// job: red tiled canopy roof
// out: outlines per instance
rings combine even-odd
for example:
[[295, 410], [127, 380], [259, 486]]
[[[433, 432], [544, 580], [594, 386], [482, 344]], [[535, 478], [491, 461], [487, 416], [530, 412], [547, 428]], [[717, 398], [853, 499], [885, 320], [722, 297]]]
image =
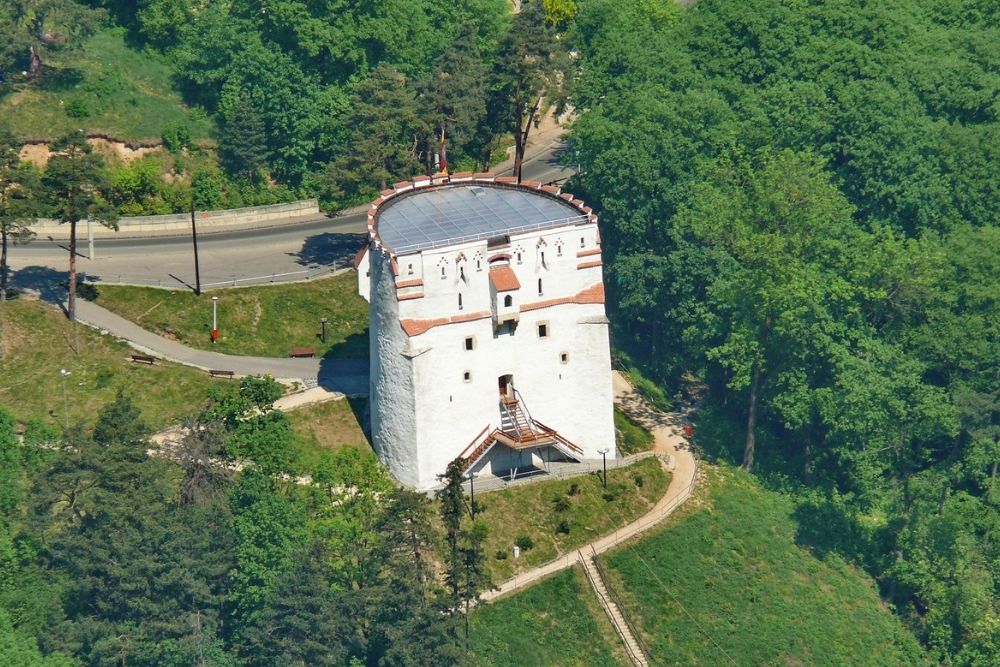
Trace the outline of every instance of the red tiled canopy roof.
[[500, 265], [502, 266], [491, 267], [489, 271], [490, 280], [496, 291], [500, 292], [516, 290], [520, 288], [520, 284], [512, 268], [508, 265]]

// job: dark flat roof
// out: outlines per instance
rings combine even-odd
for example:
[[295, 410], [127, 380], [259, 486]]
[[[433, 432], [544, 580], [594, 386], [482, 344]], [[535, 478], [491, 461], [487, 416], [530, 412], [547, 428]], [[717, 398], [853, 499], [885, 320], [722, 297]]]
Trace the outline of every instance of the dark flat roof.
[[417, 190], [393, 198], [380, 207], [376, 215], [376, 231], [383, 244], [395, 253], [407, 253], [459, 243], [530, 231], [586, 223], [587, 216], [570, 203], [540, 192], [523, 188], [481, 183], [448, 185]]

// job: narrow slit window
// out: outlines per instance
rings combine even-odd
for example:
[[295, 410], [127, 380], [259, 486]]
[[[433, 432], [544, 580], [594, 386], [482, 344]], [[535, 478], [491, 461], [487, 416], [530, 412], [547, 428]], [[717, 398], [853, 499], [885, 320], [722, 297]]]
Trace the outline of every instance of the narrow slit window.
[[543, 295], [543, 287], [542, 280], [540, 277], [537, 282], [538, 282], [538, 295], [541, 296]]
[[413, 264], [408, 264], [408, 275], [414, 275]]
[[443, 266], [441, 266], [441, 277], [444, 278], [446, 277], [446, 268]]
[[518, 264], [521, 264], [522, 262], [522, 254], [520, 251], [516, 253], [516, 259]]
[[459, 293], [458, 296], [458, 309], [461, 310], [463, 309], [463, 297], [461, 293]]
[[585, 247], [585, 239], [586, 238], [582, 237], [580, 239], [580, 247], [583, 248]]

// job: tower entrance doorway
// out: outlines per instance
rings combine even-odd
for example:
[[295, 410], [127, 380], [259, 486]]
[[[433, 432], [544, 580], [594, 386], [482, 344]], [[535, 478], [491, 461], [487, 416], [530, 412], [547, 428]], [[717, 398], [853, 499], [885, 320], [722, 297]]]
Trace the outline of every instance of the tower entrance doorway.
[[508, 374], [506, 375], [501, 375], [498, 379], [499, 393], [501, 400], [514, 400], [514, 395], [513, 374]]

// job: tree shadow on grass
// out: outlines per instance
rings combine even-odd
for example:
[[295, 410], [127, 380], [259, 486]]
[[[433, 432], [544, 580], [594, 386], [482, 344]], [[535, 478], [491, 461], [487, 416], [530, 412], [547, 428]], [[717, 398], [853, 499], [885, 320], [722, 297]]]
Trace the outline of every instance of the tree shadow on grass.
[[51, 92], [65, 92], [73, 89], [80, 85], [84, 79], [83, 71], [70, 67], [46, 67], [41, 78], [36, 85], [39, 89]]
[[42, 301], [58, 306], [66, 314], [66, 306], [68, 274], [66, 271], [59, 271], [43, 266], [28, 266], [13, 272], [9, 285], [17, 291], [36, 293]]
[[328, 232], [310, 236], [305, 239], [301, 249], [296, 253], [292, 253], [298, 264], [305, 266], [311, 266], [315, 265], [328, 266], [335, 262], [340, 268], [349, 266], [358, 250], [362, 247], [367, 237], [365, 234], [336, 233]]

